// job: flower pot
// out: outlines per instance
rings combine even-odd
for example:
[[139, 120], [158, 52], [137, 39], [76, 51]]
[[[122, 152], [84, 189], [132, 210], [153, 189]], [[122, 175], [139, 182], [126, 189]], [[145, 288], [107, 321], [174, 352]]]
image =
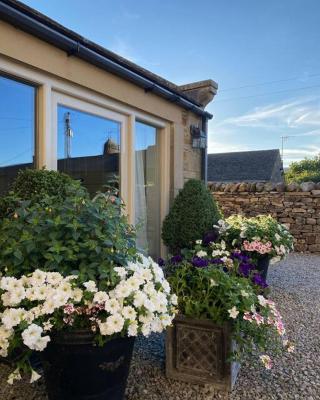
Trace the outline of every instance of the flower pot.
[[220, 390], [229, 391], [233, 389], [240, 367], [240, 363], [229, 361], [229, 357], [235, 346], [231, 338], [231, 330], [229, 325], [220, 326], [208, 320], [193, 319], [179, 315], [173, 320], [173, 326], [167, 329], [166, 348], [166, 374], [168, 378], [174, 379], [197, 384], [210, 384]]
[[41, 354], [44, 374], [49, 400], [122, 400], [124, 396], [133, 348], [134, 342], [134, 338], [118, 338], [110, 340], [102, 347], [94, 345], [92, 332], [87, 331], [77, 331], [68, 333], [58, 334], [52, 337], [52, 341], [48, 345], [45, 351]]
[[258, 257], [256, 265], [256, 269], [258, 270], [260, 274], [265, 280], [267, 279], [268, 269], [270, 262], [270, 256], [268, 255], [264, 255]]

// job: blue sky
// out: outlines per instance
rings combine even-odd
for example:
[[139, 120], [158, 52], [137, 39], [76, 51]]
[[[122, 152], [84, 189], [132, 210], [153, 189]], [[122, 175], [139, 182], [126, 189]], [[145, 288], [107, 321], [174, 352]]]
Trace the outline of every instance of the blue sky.
[[216, 152], [276, 148], [281, 146], [281, 136], [290, 136], [285, 143], [285, 163], [316, 155], [320, 152], [320, 31], [319, 26], [320, 0], [270, 0], [266, 1], [248, 0], [164, 0], [160, 1], [152, 0], [93, 0], [25, 0], [24, 2], [86, 37], [128, 58], [146, 68], [178, 84], [211, 78], [219, 83], [219, 91], [215, 100], [207, 109], [215, 116], [209, 125], [209, 152]]

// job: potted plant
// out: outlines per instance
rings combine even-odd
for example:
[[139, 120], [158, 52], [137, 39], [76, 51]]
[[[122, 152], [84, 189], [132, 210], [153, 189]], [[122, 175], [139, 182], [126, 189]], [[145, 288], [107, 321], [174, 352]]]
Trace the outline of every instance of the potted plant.
[[[123, 210], [123, 204], [116, 190], [110, 187], [91, 200], [85, 189], [71, 184], [60, 197], [53, 193], [44, 193], [38, 198], [37, 182], [43, 181], [41, 175], [48, 171], [39, 171], [29, 179], [36, 185], [29, 195], [13, 192], [4, 198], [0, 226], [0, 355], [10, 360], [14, 366], [14, 371], [7, 380], [11, 383], [20, 377], [23, 372], [31, 374], [31, 382], [40, 376], [31, 368], [30, 356], [40, 352], [48, 393], [50, 400], [79, 400], [88, 398], [118, 400], [123, 398], [130, 361], [134, 337], [139, 334], [147, 336], [152, 332], [161, 332], [173, 319], [175, 296], [170, 296], [170, 288], [159, 266], [150, 259], [138, 254], [135, 245], [135, 230], [128, 222]], [[50, 178], [60, 180], [60, 173], [55, 173]]]
[[13, 358], [15, 370], [8, 378], [9, 383], [21, 378], [21, 372], [31, 373], [31, 383], [41, 376], [32, 369], [29, 361], [32, 351], [41, 352], [49, 400], [86, 399], [90, 396], [99, 399], [122, 399], [124, 395], [125, 385], [129, 369], [134, 337], [140, 334], [147, 336], [152, 332], [160, 332], [171, 324], [174, 314], [175, 295], [170, 295], [170, 286], [163, 276], [162, 269], [149, 258], [138, 254], [137, 260], [125, 266], [111, 268], [109, 276], [96, 282], [92, 280], [83, 282], [79, 275], [64, 276], [57, 272], [37, 270], [18, 279], [11, 276], [2, 277], [0, 283], [1, 301], [0, 350], [1, 356]]
[[228, 248], [236, 248], [244, 252], [250, 256], [260, 272], [263, 278], [266, 279], [268, 270], [269, 263], [275, 263], [286, 257], [289, 252], [293, 250], [293, 237], [288, 230], [285, 225], [278, 223], [274, 218], [269, 215], [261, 215], [249, 218], [239, 215], [229, 217], [225, 221], [221, 219], [216, 227], [219, 231], [220, 239], [226, 243]]
[[168, 280], [172, 289], [178, 295], [178, 314], [173, 322], [173, 326], [168, 328], [166, 347], [166, 373], [169, 378], [202, 384], [209, 383], [220, 389], [231, 390], [234, 384], [239, 368], [239, 362], [250, 353], [256, 354], [267, 369], [271, 368], [272, 362], [269, 354], [284, 349], [292, 352], [293, 346], [285, 337], [285, 331], [282, 319], [273, 301], [258, 294], [248, 279], [224, 271], [223, 267], [210, 264], [206, 266], [194, 266], [190, 261], [182, 261], [168, 267]]

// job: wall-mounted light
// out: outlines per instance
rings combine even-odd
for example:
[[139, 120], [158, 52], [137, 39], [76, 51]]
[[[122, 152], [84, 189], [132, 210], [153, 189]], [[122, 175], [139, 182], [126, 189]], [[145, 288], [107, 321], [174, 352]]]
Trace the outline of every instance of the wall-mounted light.
[[190, 127], [190, 131], [192, 139], [192, 147], [195, 148], [200, 149], [204, 149], [206, 148], [207, 142], [206, 133], [203, 131], [198, 127], [194, 125], [191, 125]]

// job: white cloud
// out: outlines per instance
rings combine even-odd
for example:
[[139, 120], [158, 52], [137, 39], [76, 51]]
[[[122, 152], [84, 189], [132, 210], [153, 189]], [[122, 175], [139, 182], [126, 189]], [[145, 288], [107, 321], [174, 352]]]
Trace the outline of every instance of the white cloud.
[[320, 126], [320, 106], [319, 108], [320, 95], [318, 96], [313, 96], [303, 97], [297, 100], [292, 100], [284, 102], [275, 103], [265, 106], [257, 107], [252, 111], [239, 116], [228, 118], [220, 122], [215, 126], [224, 126], [265, 128], [272, 129], [297, 128], [315, 126]]
[[249, 150], [248, 147], [241, 145], [226, 143], [222, 141], [217, 142], [217, 141], [209, 139], [208, 144], [208, 153], [222, 153], [229, 152], [244, 151]]

